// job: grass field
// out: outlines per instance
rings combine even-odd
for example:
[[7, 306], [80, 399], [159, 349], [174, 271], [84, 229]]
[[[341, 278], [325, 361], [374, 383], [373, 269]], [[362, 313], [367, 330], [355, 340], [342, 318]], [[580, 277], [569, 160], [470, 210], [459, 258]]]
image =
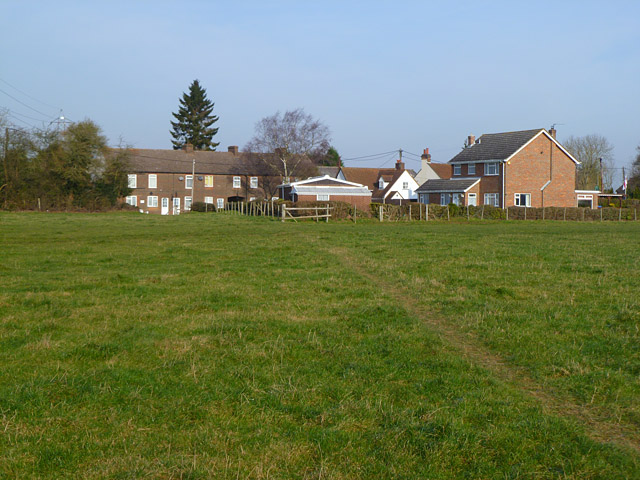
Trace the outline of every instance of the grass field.
[[295, 224], [223, 214], [165, 217], [130, 214], [24, 214], [0, 213], [0, 478], [306, 478], [341, 479], [368, 478], [640, 478], [640, 223], [598, 223], [528, 222]]

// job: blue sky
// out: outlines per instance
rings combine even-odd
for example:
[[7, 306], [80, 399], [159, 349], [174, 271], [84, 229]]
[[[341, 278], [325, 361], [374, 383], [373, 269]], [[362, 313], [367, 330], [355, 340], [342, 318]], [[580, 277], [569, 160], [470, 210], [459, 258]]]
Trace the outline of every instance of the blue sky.
[[[292, 1], [158, 1], [0, 1], [0, 106], [11, 110], [16, 125], [41, 125], [56, 116], [60, 107], [71, 120], [90, 118], [100, 125], [113, 145], [121, 139], [138, 148], [170, 148], [170, 119], [181, 95], [197, 77], [215, 103], [221, 147], [246, 144], [259, 118], [299, 106], [331, 127], [333, 143], [345, 159], [401, 149], [417, 154], [428, 146], [435, 161], [447, 161], [461, 148], [467, 135], [545, 127], [557, 122], [558, 139], [595, 133], [603, 135], [614, 145], [616, 166], [630, 165], [640, 141], [640, 1], [471, 2], [349, 1], [296, 2]], [[394, 161], [391, 155], [370, 161], [345, 162], [354, 166], [377, 166]], [[407, 166], [417, 168], [420, 164], [407, 155]], [[9, 94], [37, 111], [15, 101]]]

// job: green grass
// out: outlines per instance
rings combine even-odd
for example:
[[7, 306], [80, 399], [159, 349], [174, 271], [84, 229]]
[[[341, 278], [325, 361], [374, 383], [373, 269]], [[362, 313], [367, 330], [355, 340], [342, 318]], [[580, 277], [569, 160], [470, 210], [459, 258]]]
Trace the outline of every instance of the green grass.
[[81, 215], [4, 213], [0, 221], [0, 478], [345, 478], [640, 478], [640, 299], [639, 223], [499, 222], [383, 224], [291, 224], [227, 215], [142, 216], [135, 214]]

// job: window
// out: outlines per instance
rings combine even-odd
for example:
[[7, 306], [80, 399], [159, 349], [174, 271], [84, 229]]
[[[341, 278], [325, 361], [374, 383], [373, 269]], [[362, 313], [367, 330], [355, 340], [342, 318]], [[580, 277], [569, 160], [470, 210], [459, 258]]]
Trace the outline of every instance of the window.
[[126, 199], [126, 203], [132, 206], [137, 206], [137, 196], [127, 196]]
[[250, 203], [251, 201], [255, 201], [256, 199], [256, 197], [255, 196], [251, 196], [249, 199]]
[[237, 176], [234, 176], [233, 179], [233, 188], [240, 188], [241, 186], [241, 177]]
[[453, 175], [461, 175], [461, 165], [458, 164], [453, 166]]
[[155, 174], [149, 174], [148, 179], [148, 188], [151, 189], [156, 189], [157, 187], [157, 175]]
[[213, 197], [209, 196], [205, 196], [204, 199], [204, 203], [207, 204], [214, 204]]
[[476, 193], [469, 193], [468, 196], [468, 205], [471, 206], [477, 206]]
[[476, 173], [476, 165], [474, 164], [468, 164], [467, 168], [468, 170], [468, 175], [475, 175]]
[[[213, 175], [206, 175], [204, 180], [204, 184], [205, 188], [213, 188]], [[212, 201], [211, 203], [213, 203]]]
[[329, 201], [330, 197], [330, 195], [328, 194], [317, 194], [317, 201]]
[[384, 179], [380, 178], [378, 184], [378, 188], [380, 189], [384, 189], [385, 185]]
[[217, 201], [217, 208], [219, 209], [223, 209], [224, 207], [224, 199], [222, 198], [218, 198]]
[[128, 177], [128, 188], [137, 188], [137, 175], [135, 174], [129, 174]]
[[484, 166], [484, 174], [489, 176], [490, 175], [498, 175], [498, 163], [485, 163]]
[[188, 189], [193, 189], [193, 175], [186, 175], [185, 180], [185, 188]]
[[441, 196], [440, 205], [443, 206], [448, 205], [448, 204], [450, 200], [450, 194], [448, 194], [442, 193]]
[[452, 195], [452, 199], [451, 203], [452, 203], [458, 206], [460, 205], [460, 195], [459, 193], [455, 193], [453, 194]]
[[499, 200], [499, 193], [485, 193], [484, 196], [484, 204], [487, 205], [491, 205], [496, 207], [500, 207]]
[[147, 199], [147, 206], [150, 208], [157, 208], [158, 206], [158, 197], [156, 196], [148, 196]]
[[258, 177], [250, 177], [250, 188], [254, 188], [252, 189], [258, 188]]
[[514, 195], [515, 199], [515, 205], [518, 206], [527, 207], [531, 207], [531, 194], [517, 193]]
[[184, 205], [185, 211], [189, 211], [191, 208], [192, 201], [192, 197], [188, 196], [185, 196], [185, 200]]
[[402, 187], [402, 189], [406, 190], [410, 187], [409, 186], [408, 182], [403, 182]]

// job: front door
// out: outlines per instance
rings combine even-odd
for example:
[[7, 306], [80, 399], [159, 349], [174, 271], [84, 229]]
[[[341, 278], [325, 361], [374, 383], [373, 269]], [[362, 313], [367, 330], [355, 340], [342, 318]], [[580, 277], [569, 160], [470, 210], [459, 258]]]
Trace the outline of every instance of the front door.
[[161, 214], [164, 215], [168, 215], [169, 211], [169, 199], [165, 197], [161, 199]]
[[181, 198], [177, 197], [173, 199], [173, 215], [179, 215], [180, 213], [180, 199]]
[[471, 206], [477, 206], [476, 194], [475, 193], [471, 193], [469, 194], [468, 195], [468, 205]]

